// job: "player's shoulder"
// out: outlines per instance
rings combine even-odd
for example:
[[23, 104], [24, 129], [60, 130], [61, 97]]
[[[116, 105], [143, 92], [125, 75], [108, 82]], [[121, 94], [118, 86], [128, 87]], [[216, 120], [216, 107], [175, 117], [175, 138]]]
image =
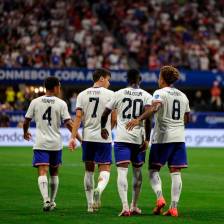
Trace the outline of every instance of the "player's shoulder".
[[32, 104], [38, 104], [44, 97], [45, 96], [40, 96], [36, 98], [35, 98], [32, 100], [31, 101]]
[[140, 88], [140, 90], [144, 96], [148, 97], [152, 97], [152, 95], [145, 90]]
[[65, 101], [60, 98], [55, 96], [55, 101], [56, 99], [57, 103], [59, 103], [63, 105], [67, 104], [66, 103]]
[[114, 91], [108, 89], [103, 87], [101, 87], [101, 90], [107, 94], [110, 95], [114, 95]]

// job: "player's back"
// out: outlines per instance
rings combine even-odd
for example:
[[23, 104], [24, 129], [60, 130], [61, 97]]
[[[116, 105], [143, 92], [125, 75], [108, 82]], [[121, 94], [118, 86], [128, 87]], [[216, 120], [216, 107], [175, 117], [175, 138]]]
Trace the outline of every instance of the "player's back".
[[83, 91], [78, 95], [77, 102], [77, 109], [82, 109], [83, 113], [83, 136], [82, 136], [84, 141], [101, 142], [111, 142], [112, 140], [111, 131], [111, 117], [110, 115], [106, 126], [107, 130], [109, 130], [109, 136], [107, 140], [104, 140], [101, 136], [101, 126], [100, 119], [101, 121], [101, 116], [105, 108], [107, 102], [108, 102], [113, 98], [114, 92], [103, 87], [92, 87]]
[[153, 101], [161, 101], [162, 106], [156, 114], [155, 117], [155, 127], [154, 127], [152, 143], [157, 143], [180, 142], [184, 142], [184, 117], [185, 113], [190, 111], [189, 102], [185, 94], [178, 89], [169, 87], [166, 87], [156, 91], [153, 95]]
[[55, 150], [59, 150], [62, 148], [62, 144], [61, 137], [59, 129], [62, 121], [68, 119], [70, 119], [70, 115], [68, 113], [67, 104], [62, 100], [55, 96], [42, 96], [32, 100], [32, 101], [27, 112], [26, 117], [30, 118], [34, 118], [36, 125], [36, 138], [34, 148], [36, 149]]
[[118, 142], [126, 142], [130, 143], [141, 144], [143, 140], [144, 132], [143, 124], [134, 128], [131, 132], [126, 130], [126, 125], [129, 120], [136, 118], [143, 112], [145, 106], [150, 105], [151, 105], [152, 96], [141, 88], [137, 88], [127, 87], [116, 92], [115, 95], [115, 105], [117, 112], [117, 133], [115, 141]]

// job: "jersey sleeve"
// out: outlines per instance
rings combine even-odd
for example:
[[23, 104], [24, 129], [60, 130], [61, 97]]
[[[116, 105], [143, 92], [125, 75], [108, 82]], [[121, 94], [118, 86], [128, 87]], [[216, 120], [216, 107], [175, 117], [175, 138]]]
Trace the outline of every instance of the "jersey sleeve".
[[34, 109], [35, 105], [34, 101], [31, 101], [31, 102], [26, 113], [25, 118], [30, 118], [31, 120], [34, 116]]
[[71, 119], [71, 117], [68, 111], [68, 107], [66, 103], [64, 101], [61, 115], [62, 120], [64, 121], [70, 119]]
[[79, 94], [77, 98], [76, 106], [76, 110], [83, 110], [84, 104], [83, 106], [83, 101], [82, 97], [83, 99], [82, 94]]
[[152, 99], [152, 103], [155, 102], [159, 102], [163, 103], [164, 100], [163, 99], [161, 91], [156, 90], [153, 95]]
[[152, 105], [152, 98], [151, 94], [146, 94], [145, 99], [145, 105], [143, 106], [148, 106]]
[[117, 105], [117, 100], [116, 100], [118, 95], [117, 92], [115, 93], [113, 93], [111, 100], [106, 104], [106, 108], [111, 109], [109, 110], [113, 110], [116, 109]]
[[189, 100], [187, 98], [186, 101], [187, 99], [186, 104], [186, 109], [185, 113], [191, 112], [190, 111]]

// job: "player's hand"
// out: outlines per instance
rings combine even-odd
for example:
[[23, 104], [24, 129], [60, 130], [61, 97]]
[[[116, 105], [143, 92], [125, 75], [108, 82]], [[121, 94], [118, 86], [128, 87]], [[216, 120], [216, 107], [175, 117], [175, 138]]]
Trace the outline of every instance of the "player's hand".
[[147, 148], [149, 147], [149, 141], [144, 141], [140, 147], [140, 151], [144, 151], [148, 149]]
[[23, 138], [28, 141], [30, 141], [32, 137], [31, 133], [27, 132], [25, 134], [24, 132]]
[[140, 124], [140, 120], [138, 119], [133, 119], [126, 124], [126, 129], [129, 131], [133, 129], [134, 127], [139, 125]]
[[68, 147], [70, 151], [74, 151], [75, 150], [77, 143], [76, 145], [76, 140], [73, 138], [72, 137], [69, 141]]
[[106, 128], [102, 128], [104, 129], [101, 129], [101, 137], [106, 140], [109, 136], [109, 134]]

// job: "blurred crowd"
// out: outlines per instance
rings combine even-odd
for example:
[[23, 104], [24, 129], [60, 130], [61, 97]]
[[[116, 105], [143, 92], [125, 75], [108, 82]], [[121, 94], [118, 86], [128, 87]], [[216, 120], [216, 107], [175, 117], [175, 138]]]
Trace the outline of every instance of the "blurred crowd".
[[86, 1], [78, 0], [22, 0], [5, 0], [0, 2], [0, 66], [11, 67], [33, 67], [37, 68], [44, 67], [60, 68], [67, 67], [86, 67], [90, 69], [97, 67], [105, 67], [113, 69], [123, 69], [127, 68], [127, 57], [122, 49], [117, 47], [116, 41], [112, 35], [100, 24], [99, 20], [87, 3]]
[[177, 67], [182, 67], [195, 70], [215, 70], [224, 71], [224, 0], [195, 0], [191, 1], [183, 0], [95, 0], [88, 1], [75, 0], [5, 0], [0, 2], [0, 66], [11, 67], [74, 67], [85, 67], [89, 68], [102, 67], [113, 69], [125, 69], [135, 63], [142, 68], [157, 69], [166, 64], [171, 64]]
[[205, 70], [214, 69], [224, 71], [224, 0], [195, 0], [191, 1], [179, 0], [140, 0], [136, 1], [130, 0], [116, 0], [112, 1], [108, 0], [99, 1], [95, 1], [95, 7], [100, 19], [105, 21], [108, 27], [118, 39], [128, 50], [128, 55], [138, 62], [139, 66], [151, 69], [157, 69], [165, 64], [171, 64], [177, 67], [182, 67], [194, 70]]

